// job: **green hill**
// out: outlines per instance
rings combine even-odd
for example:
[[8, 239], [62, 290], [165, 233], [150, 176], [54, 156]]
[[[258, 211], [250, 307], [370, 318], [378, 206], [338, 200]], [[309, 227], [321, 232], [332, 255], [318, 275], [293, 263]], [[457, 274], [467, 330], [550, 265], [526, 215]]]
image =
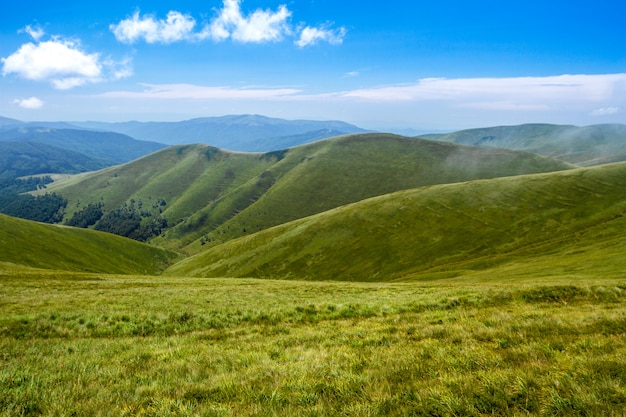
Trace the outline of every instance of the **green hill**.
[[157, 274], [178, 257], [175, 253], [117, 236], [93, 231], [45, 224], [20, 219], [0, 214], [0, 268], [11, 266], [72, 271], [96, 272], [111, 274]]
[[531, 154], [498, 149], [485, 149], [384, 134], [360, 134], [333, 138], [286, 150], [261, 154], [233, 153], [202, 145], [172, 147], [127, 164], [77, 176], [68, 181], [49, 185], [48, 190], [61, 194], [69, 200], [67, 219], [89, 204], [103, 203], [105, 213], [130, 204], [138, 210], [151, 213], [144, 221], [159, 215], [166, 219], [170, 229], [163, 235], [153, 239], [152, 243], [173, 248], [184, 248], [191, 253], [245, 235], [346, 204], [395, 191], [429, 185], [538, 172], [548, 172], [570, 168], [568, 164]]
[[342, 207], [223, 244], [182, 261], [165, 272], [170, 275], [213, 277], [223, 276], [286, 279], [381, 281], [451, 277], [488, 271], [491, 277], [505, 279], [514, 275], [551, 276], [582, 276], [586, 274], [621, 277], [626, 266], [623, 254], [626, 246], [626, 163], [558, 172], [433, 186], [398, 192]]
[[447, 134], [420, 135], [420, 137], [430, 139], [474, 146], [485, 146], [527, 151], [558, 159], [582, 166], [589, 166], [622, 161], [626, 160], [626, 125], [616, 124], [606, 124], [581, 127], [565, 125], [537, 124], [525, 124], [516, 126], [503, 126], [463, 130]]

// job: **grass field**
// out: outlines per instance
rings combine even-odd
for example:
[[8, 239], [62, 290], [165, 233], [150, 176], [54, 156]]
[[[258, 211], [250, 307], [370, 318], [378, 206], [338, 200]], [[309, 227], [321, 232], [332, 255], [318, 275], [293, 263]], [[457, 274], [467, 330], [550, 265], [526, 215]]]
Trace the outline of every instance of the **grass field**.
[[576, 281], [532, 278], [506, 281], [461, 277], [439, 281], [385, 284], [97, 275], [3, 267], [0, 271], [0, 410], [1, 416], [196, 416], [225, 416], [550, 415], [621, 416], [626, 408], [626, 279]]

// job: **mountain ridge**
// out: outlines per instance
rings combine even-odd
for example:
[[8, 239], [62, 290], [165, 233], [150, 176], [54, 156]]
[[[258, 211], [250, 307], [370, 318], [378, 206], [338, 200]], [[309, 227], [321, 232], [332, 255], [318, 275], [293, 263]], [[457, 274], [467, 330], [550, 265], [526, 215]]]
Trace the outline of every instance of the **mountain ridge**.
[[149, 213], [146, 220], [160, 216], [166, 220], [169, 226], [165, 234], [154, 238], [151, 242], [168, 248], [193, 252], [237, 237], [349, 203], [394, 191], [439, 183], [466, 181], [474, 179], [571, 169], [571, 165], [529, 153], [499, 149], [485, 149], [385, 134], [370, 133], [341, 136], [280, 151], [265, 153], [236, 153], [201, 144], [173, 146], [126, 164], [80, 175], [63, 182], [49, 184], [46, 191], [58, 193], [68, 199], [66, 220], [90, 204], [102, 204], [105, 213], [136, 203], [137, 210]]
[[126, 135], [113, 132], [104, 132], [75, 129], [44, 127], [22, 127], [0, 130], [0, 142], [23, 142], [40, 143], [58, 148], [80, 153], [92, 159], [100, 161], [104, 165], [112, 165], [127, 162], [165, 147], [166, 145], [158, 143], [138, 140]]
[[258, 115], [229, 115], [217, 117], [204, 117], [174, 122], [140, 122], [136, 121], [111, 123], [93, 122], [72, 122], [73, 124], [87, 128], [109, 130], [129, 135], [138, 139], [155, 141], [171, 145], [201, 143], [232, 151], [265, 152], [280, 150], [289, 142], [292, 137], [300, 135], [302, 140], [298, 143], [290, 143], [298, 145], [312, 141], [329, 137], [320, 134], [324, 129], [328, 131], [330, 135], [367, 132], [366, 130], [341, 121], [289, 120], [269, 117]]

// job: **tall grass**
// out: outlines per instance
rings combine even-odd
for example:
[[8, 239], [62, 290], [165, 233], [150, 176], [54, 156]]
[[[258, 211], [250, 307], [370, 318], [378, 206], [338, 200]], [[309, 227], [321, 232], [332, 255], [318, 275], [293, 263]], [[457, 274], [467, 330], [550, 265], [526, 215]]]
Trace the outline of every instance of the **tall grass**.
[[621, 415], [626, 406], [626, 345], [626, 280], [599, 280], [588, 284], [534, 280], [504, 285], [476, 280], [433, 281], [423, 284], [374, 284], [290, 282], [249, 280], [131, 277], [12, 270], [0, 274], [0, 415], [198, 416], [466, 415]]

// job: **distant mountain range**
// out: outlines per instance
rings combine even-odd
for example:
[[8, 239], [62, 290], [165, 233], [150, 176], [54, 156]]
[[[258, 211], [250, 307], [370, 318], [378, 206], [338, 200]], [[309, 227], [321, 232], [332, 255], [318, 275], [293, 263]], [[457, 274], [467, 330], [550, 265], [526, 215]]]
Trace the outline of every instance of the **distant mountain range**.
[[344, 122], [336, 121], [286, 120], [257, 115], [231, 115], [231, 116], [199, 118], [177, 122], [133, 122], [113, 123], [91, 122], [73, 122], [78, 127], [122, 133], [141, 140], [155, 141], [171, 145], [201, 143], [232, 151], [267, 152], [299, 145], [326, 138], [345, 134], [366, 132], [366, 130]]
[[46, 126], [40, 126], [36, 123], [24, 123], [10, 119], [0, 118], [0, 178], [8, 178], [45, 173], [75, 173], [95, 170], [130, 161], [165, 147], [166, 145], [154, 142], [142, 141], [114, 132], [104, 132], [72, 128], [51, 127], [52, 125], [61, 126], [72, 126], [65, 123], [50, 123]]
[[[248, 152], [274, 152], [337, 136], [368, 132], [364, 129], [341, 121], [286, 120], [256, 115], [231, 115], [231, 116], [199, 118], [176, 122], [131, 122], [116, 123], [94, 122], [25, 122], [0, 116], [0, 176], [37, 174], [43, 171], [70, 173], [93, 170], [130, 161], [170, 145], [179, 144], [207, 144], [224, 150]], [[626, 125], [610, 124], [581, 127], [565, 125], [537, 124], [470, 129], [446, 134], [422, 134], [419, 138], [480, 147], [495, 147], [530, 152], [557, 159], [580, 166], [590, 166], [626, 160]]]

